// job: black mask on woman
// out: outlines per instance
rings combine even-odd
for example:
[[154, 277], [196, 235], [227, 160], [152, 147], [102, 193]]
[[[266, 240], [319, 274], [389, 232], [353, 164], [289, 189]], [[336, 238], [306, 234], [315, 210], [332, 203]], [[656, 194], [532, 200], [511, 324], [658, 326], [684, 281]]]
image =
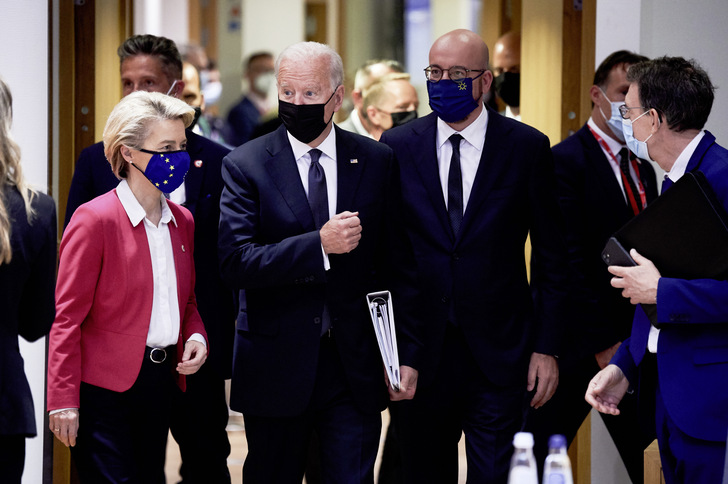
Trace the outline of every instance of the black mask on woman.
[[325, 106], [333, 97], [337, 90], [335, 91], [325, 103], [317, 104], [303, 104], [301, 105], [289, 103], [279, 99], [279, 117], [286, 128], [291, 135], [303, 143], [308, 144], [319, 136], [324, 130], [331, 120], [324, 122]]

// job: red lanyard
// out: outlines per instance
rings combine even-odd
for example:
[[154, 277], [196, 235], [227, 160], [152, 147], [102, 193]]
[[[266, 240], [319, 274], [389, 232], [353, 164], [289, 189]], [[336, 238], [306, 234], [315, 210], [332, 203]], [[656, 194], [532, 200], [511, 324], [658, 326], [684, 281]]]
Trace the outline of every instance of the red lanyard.
[[[626, 177], [632, 175], [628, 174], [625, 174], [621, 169], [620, 163], [608, 145], [594, 129], [589, 126], [591, 132], [600, 145], [607, 153], [620, 172], [622, 177], [623, 186], [628, 200], [635, 215], [637, 215], [646, 205], [646, 194], [641, 180], [639, 176], [637, 176], [637, 187], [639, 194], [641, 204], [641, 208], [637, 206], [636, 196], [633, 192], [629, 182]], [[635, 173], [639, 175], [639, 168], [636, 160], [631, 158], [630, 162]]]

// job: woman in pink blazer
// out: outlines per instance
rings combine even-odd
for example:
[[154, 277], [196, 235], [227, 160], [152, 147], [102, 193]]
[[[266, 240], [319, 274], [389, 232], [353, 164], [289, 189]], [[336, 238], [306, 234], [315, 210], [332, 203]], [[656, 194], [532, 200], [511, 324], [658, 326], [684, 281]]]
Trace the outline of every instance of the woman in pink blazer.
[[103, 133], [105, 154], [120, 182], [117, 188], [79, 207], [66, 229], [60, 246], [60, 262], [56, 292], [56, 317], [50, 334], [47, 402], [51, 430], [66, 446], [70, 446], [82, 482], [164, 482], [164, 465], [169, 413], [173, 393], [185, 389], [185, 375], [197, 372], [207, 356], [206, 334], [195, 303], [193, 249], [193, 218], [188, 211], [163, 197], [181, 185], [191, 162], [186, 150], [185, 127], [191, 123], [195, 112], [182, 101], [159, 93], [135, 92], [125, 97], [111, 113]]

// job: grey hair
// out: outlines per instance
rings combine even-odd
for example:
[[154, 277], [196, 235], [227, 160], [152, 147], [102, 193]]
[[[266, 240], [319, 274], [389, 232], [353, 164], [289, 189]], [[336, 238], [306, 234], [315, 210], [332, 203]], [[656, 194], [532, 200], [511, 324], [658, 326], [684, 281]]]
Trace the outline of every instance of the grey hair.
[[277, 81], [280, 65], [283, 61], [292, 62], [303, 62], [308, 63], [315, 59], [322, 58], [326, 59], [326, 63], [329, 67], [329, 74], [332, 90], [343, 84], [344, 78], [344, 72], [343, 61], [337, 52], [327, 45], [316, 42], [299, 42], [290, 46], [283, 50], [276, 60], [275, 65], [275, 72]]

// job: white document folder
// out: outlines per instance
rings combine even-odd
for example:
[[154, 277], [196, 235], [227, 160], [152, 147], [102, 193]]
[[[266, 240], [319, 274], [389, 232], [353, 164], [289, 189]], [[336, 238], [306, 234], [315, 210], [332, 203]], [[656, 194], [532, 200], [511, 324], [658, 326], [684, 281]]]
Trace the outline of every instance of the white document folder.
[[367, 302], [370, 312], [374, 329], [382, 359], [392, 390], [399, 391], [400, 387], [400, 373], [396, 334], [391, 293], [388, 291], [380, 291], [367, 294]]

